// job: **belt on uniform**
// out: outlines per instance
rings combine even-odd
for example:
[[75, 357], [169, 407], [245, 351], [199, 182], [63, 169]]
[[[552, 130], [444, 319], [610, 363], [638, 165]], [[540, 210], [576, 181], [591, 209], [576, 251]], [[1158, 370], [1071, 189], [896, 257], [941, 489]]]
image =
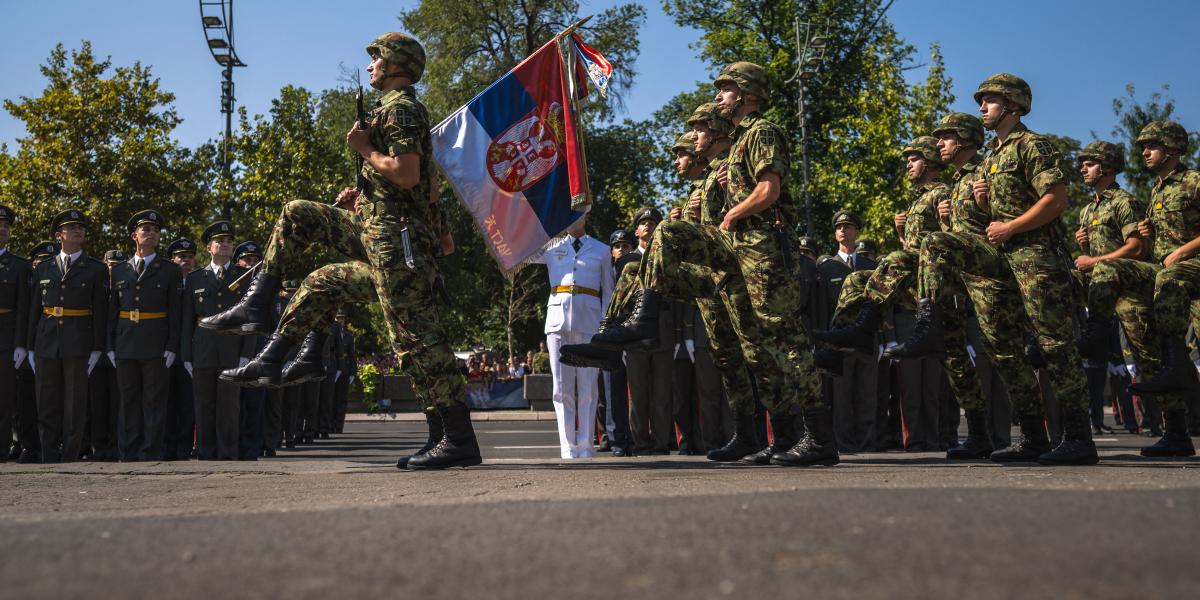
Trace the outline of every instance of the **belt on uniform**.
[[588, 295], [596, 297], [602, 296], [598, 290], [580, 286], [571, 286], [556, 286], [552, 288], [552, 293], [570, 293], [574, 295]]
[[125, 319], [135, 323], [139, 322], [141, 320], [146, 320], [166, 318], [168, 313], [164, 312], [144, 312], [137, 310], [130, 311], [120, 311], [118, 316], [122, 319]]
[[15, 309], [11, 308], [0, 308], [0, 314], [6, 314], [11, 313], [15, 311]]
[[43, 307], [43, 314], [54, 317], [84, 317], [92, 315], [92, 309], [68, 309], [61, 307]]

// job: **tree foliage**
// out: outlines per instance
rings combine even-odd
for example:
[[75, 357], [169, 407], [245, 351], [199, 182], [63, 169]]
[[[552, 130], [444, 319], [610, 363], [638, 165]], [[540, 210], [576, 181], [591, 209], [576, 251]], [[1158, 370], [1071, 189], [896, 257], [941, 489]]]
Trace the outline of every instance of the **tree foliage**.
[[[1147, 202], [1156, 176], [1146, 168], [1139, 147], [1133, 144], [1143, 127], [1151, 121], [1171, 119], [1175, 109], [1174, 100], [1169, 97], [1169, 87], [1165, 85], [1158, 91], [1153, 92], [1147, 100], [1143, 102], [1136, 97], [1134, 84], [1126, 84], [1126, 95], [1113, 100], [1113, 111], [1117, 121], [1111, 131], [1112, 141], [1126, 145], [1127, 150], [1126, 169], [1123, 175], [1127, 190]], [[1200, 163], [1200, 132], [1191, 132], [1188, 152], [1185, 153], [1183, 161], [1186, 165], [1194, 167]]]

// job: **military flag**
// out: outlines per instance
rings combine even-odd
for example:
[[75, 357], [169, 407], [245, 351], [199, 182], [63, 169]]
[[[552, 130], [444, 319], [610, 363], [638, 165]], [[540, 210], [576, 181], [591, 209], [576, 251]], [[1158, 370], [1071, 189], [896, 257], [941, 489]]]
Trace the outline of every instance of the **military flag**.
[[590, 64], [610, 78], [612, 66], [596, 52], [588, 47], [590, 59], [585, 59], [572, 27], [554, 38], [435, 127], [432, 132], [434, 158], [475, 221], [500, 269], [508, 276], [535, 257], [590, 208], [591, 197], [587, 177], [582, 132], [578, 120], [578, 101], [586, 96]]

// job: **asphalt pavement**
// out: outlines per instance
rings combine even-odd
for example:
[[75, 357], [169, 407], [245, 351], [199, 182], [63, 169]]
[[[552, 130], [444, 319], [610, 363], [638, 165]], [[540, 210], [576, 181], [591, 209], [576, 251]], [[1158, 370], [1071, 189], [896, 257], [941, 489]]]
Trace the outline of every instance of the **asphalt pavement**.
[[356, 421], [342, 435], [256, 462], [82, 463], [59, 465], [0, 464], [0, 598], [58, 598], [85, 595], [106, 598], [415, 597], [460, 598], [765, 598], [769, 597], [846, 598], [1067, 598], [1192, 597], [1200, 583], [1194, 556], [1200, 529], [1200, 459], [1145, 460], [1135, 450], [1152, 439], [1122, 434], [1099, 438], [1103, 461], [1096, 467], [1001, 466], [985, 462], [949, 464], [936, 453], [847, 454], [838, 467], [809, 469], [715, 465], [698, 456], [560, 461], [552, 421], [493, 421], [476, 423], [486, 460], [481, 467], [429, 473], [397, 471], [395, 457], [421, 444], [423, 423]]

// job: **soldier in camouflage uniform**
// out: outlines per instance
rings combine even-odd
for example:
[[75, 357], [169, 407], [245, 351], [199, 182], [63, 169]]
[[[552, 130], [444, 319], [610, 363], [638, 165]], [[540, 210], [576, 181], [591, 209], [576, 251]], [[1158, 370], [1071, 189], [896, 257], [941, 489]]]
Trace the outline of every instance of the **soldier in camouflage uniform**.
[[[942, 349], [935, 339], [941, 330], [940, 315], [948, 313], [953, 278], [959, 274], [968, 282], [984, 334], [994, 351], [996, 364], [1009, 388], [1021, 424], [1022, 438], [1008, 448], [991, 453], [992, 461], [1038, 461], [1044, 464], [1093, 464], [1098, 460], [1088, 421], [1085, 386], [1075, 345], [1068, 342], [1073, 336], [1074, 290], [1063, 243], [1065, 235], [1060, 216], [1066, 206], [1065, 175], [1059, 167], [1060, 155], [1050, 141], [1029, 131], [1019, 119], [1031, 109], [1032, 94], [1028, 85], [1015, 75], [1001, 74], [986, 78], [975, 94], [985, 126], [998, 132], [971, 188], [977, 207], [986, 209], [988, 222], [981, 232], [986, 243], [972, 236], [937, 234], [929, 236], [922, 251], [924, 293], [928, 300], [919, 304], [917, 331], [909, 342], [897, 349], [905, 355], [921, 354]], [[1021, 331], [1034, 331], [1055, 386], [1066, 430], [1061, 444], [1052, 451], [1045, 429], [1038, 384], [1023, 359]], [[1020, 307], [1007, 305], [1007, 298], [1020, 298]]]
[[857, 271], [847, 276], [835, 310], [834, 324], [844, 323], [848, 314], [856, 314], [855, 320], [847, 326], [817, 333], [818, 340], [842, 349], [870, 350], [874, 345], [877, 333], [883, 322], [884, 312], [898, 297], [915, 303], [916, 279], [920, 246], [925, 236], [939, 229], [937, 206], [949, 197], [950, 191], [939, 179], [945, 166], [937, 148], [937, 138], [922, 135], [903, 148], [902, 155], [908, 163], [907, 177], [912, 185], [910, 192], [912, 198], [906, 211], [895, 215], [894, 223], [903, 248], [885, 255], [874, 271]]
[[[228, 371], [222, 376], [241, 385], [285, 385], [325, 373], [321, 352], [337, 306], [380, 300], [393, 340], [393, 348], [404, 372], [414, 377], [414, 387], [427, 417], [430, 436], [425, 448], [397, 466], [418, 469], [476, 465], [481, 461], [465, 398], [465, 385], [439, 319], [435, 290], [441, 280], [433, 251], [443, 234], [431, 184], [432, 159], [428, 115], [413, 89], [423, 73], [426, 53], [417, 41], [402, 33], [386, 33], [369, 44], [371, 85], [384, 93], [369, 116], [367, 129], [353, 128], [347, 135], [347, 143], [363, 157], [362, 173], [368, 183], [361, 196], [349, 187], [338, 196], [335, 206], [309, 201], [289, 201], [276, 223], [264, 257], [263, 265], [240, 304], [222, 314], [204, 320], [200, 326], [243, 335], [264, 333], [281, 280], [302, 268], [302, 254], [310, 244], [321, 243], [350, 258], [350, 262], [327, 265], [309, 274], [281, 317], [279, 327], [258, 357], [241, 369]], [[282, 370], [285, 355], [303, 340], [295, 360]]]
[[[1141, 260], [1147, 247], [1138, 230], [1138, 223], [1146, 217], [1144, 203], [1116, 185], [1116, 176], [1125, 169], [1124, 147], [1109, 142], [1096, 141], [1089, 144], [1078, 156], [1080, 171], [1085, 184], [1094, 188], [1093, 200], [1083, 207], [1080, 213], [1080, 225], [1074, 236], [1083, 254], [1075, 260], [1076, 269], [1085, 286], [1090, 282], [1092, 271], [1099, 263], [1115, 259]], [[1113, 348], [1119, 346], [1115, 316], [1110, 313], [1105, 315], [1090, 315], [1079, 343], [1080, 354], [1085, 360], [1085, 372], [1087, 376], [1093, 431], [1104, 430], [1103, 417], [1104, 388], [1108, 378], [1109, 357]], [[1139, 343], [1145, 343], [1144, 331], [1149, 320], [1148, 307], [1118, 299], [1115, 310], [1126, 330], [1139, 338]]]
[[1126, 329], [1136, 363], [1145, 381], [1129, 387], [1134, 393], [1161, 394], [1165, 425], [1163, 438], [1141, 451], [1144, 456], [1193, 456], [1195, 451], [1186, 428], [1186, 404], [1181, 393], [1195, 388], [1196, 373], [1188, 355], [1184, 335], [1188, 327], [1188, 313], [1191, 299], [1200, 297], [1200, 260], [1194, 258], [1200, 246], [1200, 173], [1184, 168], [1178, 158], [1187, 150], [1188, 138], [1183, 126], [1169, 121], [1157, 121], [1146, 124], [1136, 140], [1147, 166], [1158, 175], [1145, 220], [1139, 224], [1139, 232], [1150, 240], [1151, 262], [1126, 259], [1107, 260], [1096, 265], [1089, 290], [1089, 313], [1098, 319], [1114, 313], [1120, 300], [1132, 305], [1147, 318]]

